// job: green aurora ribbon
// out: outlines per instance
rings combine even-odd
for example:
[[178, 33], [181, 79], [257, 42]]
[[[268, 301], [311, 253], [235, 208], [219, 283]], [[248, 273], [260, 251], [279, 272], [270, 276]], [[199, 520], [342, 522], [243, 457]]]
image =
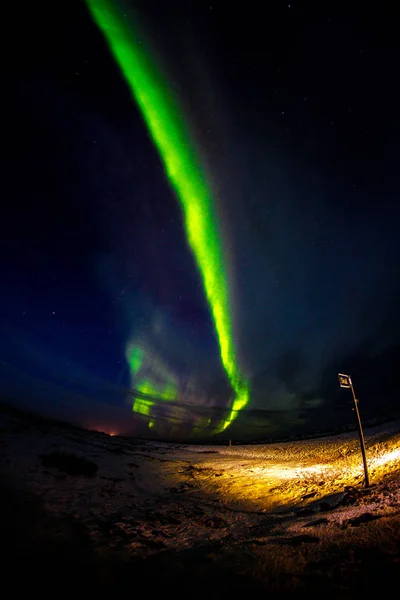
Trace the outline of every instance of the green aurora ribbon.
[[249, 401], [249, 386], [240, 373], [234, 345], [228, 287], [222, 250], [212, 198], [198, 161], [189, 135], [183, 124], [178, 105], [149, 55], [133, 31], [131, 19], [127, 18], [122, 6], [111, 0], [86, 0], [92, 18], [104, 35], [109, 47], [140, 110], [151, 137], [162, 159], [167, 177], [179, 200], [182, 208], [187, 239], [198, 266], [211, 312], [219, 344], [222, 363], [235, 394], [232, 405], [223, 421], [216, 427], [216, 431], [222, 431], [229, 426]]

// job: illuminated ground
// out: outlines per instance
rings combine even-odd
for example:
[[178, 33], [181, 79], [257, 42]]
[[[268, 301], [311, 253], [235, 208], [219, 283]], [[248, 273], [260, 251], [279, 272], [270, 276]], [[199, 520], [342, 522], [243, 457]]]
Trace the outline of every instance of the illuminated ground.
[[[176, 597], [192, 580], [196, 583], [191, 597], [209, 595], [211, 582], [217, 598], [224, 592], [233, 595], [240, 589], [266, 591], [270, 594], [328, 592], [334, 597], [351, 597], [356, 589], [371, 589], [377, 568], [384, 577], [379, 583], [388, 585], [399, 568], [400, 542], [400, 422], [394, 422], [365, 431], [371, 486], [367, 491], [363, 486], [363, 471], [357, 435], [353, 433], [327, 438], [267, 445], [225, 446], [183, 446], [129, 440], [98, 433], [37, 424], [20, 417], [3, 414], [1, 418], [2, 482], [4, 504], [1, 508], [2, 539], [18, 540], [14, 563], [34, 578], [47, 582], [49, 560], [53, 575], [68, 562], [69, 582], [83, 570], [89, 586], [133, 586], [144, 577], [151, 589], [172, 585]], [[99, 468], [95, 476], [67, 475], [56, 468], [45, 466], [39, 457], [55, 451], [68, 452], [95, 462]], [[46, 556], [38, 565], [36, 559], [38, 551]], [[177, 576], [184, 587], [176, 586]]]

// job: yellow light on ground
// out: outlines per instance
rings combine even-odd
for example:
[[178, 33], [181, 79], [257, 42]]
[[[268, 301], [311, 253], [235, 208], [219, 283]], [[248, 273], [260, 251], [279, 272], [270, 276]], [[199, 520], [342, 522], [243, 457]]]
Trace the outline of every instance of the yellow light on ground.
[[[209, 494], [224, 498], [224, 502], [251, 510], [280, 510], [285, 507], [303, 506], [343, 492], [347, 486], [361, 486], [363, 479], [363, 464], [358, 452], [356, 440], [349, 440], [344, 444], [338, 439], [315, 444], [304, 442], [304, 451], [300, 457], [298, 447], [290, 443], [281, 445], [261, 446], [254, 450], [248, 446], [238, 447], [226, 447], [220, 451], [220, 459], [208, 462], [205, 457], [195, 463], [203, 468], [207, 474], [211, 470], [218, 470], [224, 475], [217, 478], [207, 476], [207, 481], [203, 482]], [[400, 468], [400, 437], [397, 433], [392, 440], [385, 440], [384, 445], [378, 441], [368, 445], [368, 463], [373, 484], [378, 484]]]
[[381, 466], [390, 462], [400, 459], [400, 448], [397, 448], [379, 457], [374, 457], [376, 458], [371, 459], [370, 463], [374, 466]]

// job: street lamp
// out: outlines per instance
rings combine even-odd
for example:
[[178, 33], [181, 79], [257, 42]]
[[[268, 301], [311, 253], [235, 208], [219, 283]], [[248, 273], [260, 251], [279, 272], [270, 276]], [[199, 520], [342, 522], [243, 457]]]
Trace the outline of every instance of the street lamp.
[[353, 398], [355, 406], [355, 410], [357, 417], [358, 426], [360, 443], [363, 461], [364, 468], [365, 482], [365, 487], [369, 487], [369, 479], [367, 463], [366, 457], [365, 444], [359, 411], [358, 406], [358, 399], [356, 398], [351, 378], [349, 374], [338, 373], [340, 387], [345, 388], [350, 388], [352, 391]]

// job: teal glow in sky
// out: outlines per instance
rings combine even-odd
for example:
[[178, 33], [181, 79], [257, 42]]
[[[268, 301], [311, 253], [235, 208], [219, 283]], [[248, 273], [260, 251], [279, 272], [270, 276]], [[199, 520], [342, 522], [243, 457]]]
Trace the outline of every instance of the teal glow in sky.
[[239, 369], [233, 334], [228, 285], [221, 244], [212, 197], [196, 156], [196, 152], [182, 118], [177, 102], [142, 43], [135, 34], [132, 22], [121, 6], [110, 0], [86, 0], [93, 19], [102, 32], [139, 108], [152, 139], [162, 159], [167, 177], [179, 200], [183, 213], [187, 239], [199, 268], [214, 324], [220, 349], [221, 360], [235, 394], [231, 407], [226, 417], [216, 429], [223, 430], [236, 418], [238, 411], [245, 407], [249, 400], [249, 388]]

